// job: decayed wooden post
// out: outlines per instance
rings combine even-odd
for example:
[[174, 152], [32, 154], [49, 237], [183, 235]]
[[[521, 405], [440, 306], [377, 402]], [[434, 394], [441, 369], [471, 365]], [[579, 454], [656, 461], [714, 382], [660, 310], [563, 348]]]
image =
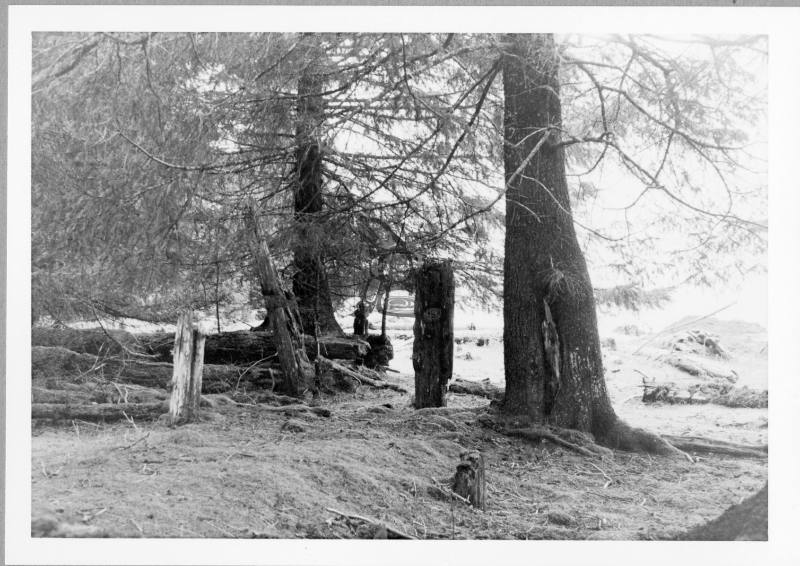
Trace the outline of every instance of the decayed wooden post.
[[301, 396], [313, 376], [313, 369], [308, 359], [297, 325], [297, 315], [293, 316], [291, 308], [280, 285], [280, 280], [267, 243], [260, 234], [254, 208], [251, 204], [247, 211], [246, 217], [250, 233], [251, 251], [255, 260], [257, 273], [268, 314], [268, 318], [275, 338], [279, 362], [286, 381], [286, 391], [289, 396]]
[[485, 510], [485, 494], [486, 488], [484, 459], [481, 453], [477, 451], [465, 451], [460, 454], [460, 462], [457, 467], [457, 471], [453, 480], [453, 492], [467, 500], [473, 506], [480, 509]]
[[172, 389], [169, 410], [169, 424], [176, 424], [196, 420], [199, 412], [199, 407], [202, 385], [202, 379], [205, 339], [205, 335], [194, 327], [192, 312], [185, 312], [178, 320], [173, 351], [173, 366]]
[[442, 407], [446, 404], [445, 395], [447, 388], [447, 382], [452, 378], [453, 352], [453, 320], [455, 285], [452, 264], [448, 261], [434, 263], [426, 262], [418, 273], [416, 279], [414, 338], [412, 362], [415, 372], [415, 399], [414, 404], [415, 408]]

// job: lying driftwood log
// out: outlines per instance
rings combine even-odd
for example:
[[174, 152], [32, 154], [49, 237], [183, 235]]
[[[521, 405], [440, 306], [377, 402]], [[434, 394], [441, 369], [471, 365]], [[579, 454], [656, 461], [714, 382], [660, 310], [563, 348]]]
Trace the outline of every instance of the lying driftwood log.
[[706, 382], [689, 385], [682, 388], [671, 382], [657, 383], [643, 381], [643, 389], [642, 402], [647, 403], [690, 404], [704, 404], [711, 403], [729, 407], [752, 408], [768, 408], [768, 392], [763, 390], [754, 390], [747, 387], [735, 387], [727, 381]]
[[467, 394], [484, 397], [493, 400], [500, 400], [504, 395], [504, 389], [491, 384], [488, 379], [483, 380], [479, 382], [457, 378], [449, 386], [450, 393]]
[[710, 402], [710, 398], [697, 391], [691, 391], [688, 389], [681, 389], [675, 384], [671, 382], [658, 384], [652, 383], [647, 383], [643, 384], [643, 388], [642, 403], [656, 403], [661, 402], [671, 404], [705, 404]]
[[725, 359], [731, 358], [725, 349], [721, 346], [719, 336], [700, 329], [696, 329], [687, 331], [681, 334], [673, 336], [668, 344], [673, 351], [691, 352], [701, 354], [706, 354]]
[[738, 376], [734, 370], [721, 363], [709, 360], [700, 360], [698, 356], [671, 354], [664, 358], [665, 362], [691, 375], [703, 378], [722, 379], [734, 383], [738, 380]]
[[168, 411], [168, 401], [152, 403], [126, 403], [114, 404], [110, 403], [96, 404], [84, 404], [72, 405], [68, 404], [34, 403], [31, 407], [31, 416], [35, 419], [68, 420], [104, 421], [109, 422], [126, 418], [133, 419], [156, 419]]
[[[94, 355], [77, 353], [62, 347], [33, 346], [32, 351], [32, 377], [37, 382], [57, 382], [61, 380], [80, 382], [99, 379], [139, 385], [154, 388], [167, 388], [172, 376], [173, 368], [171, 363], [155, 362], [116, 358], [99, 358]], [[226, 391], [238, 387], [274, 389], [281, 392], [283, 385], [283, 377], [280, 371], [266, 366], [240, 367], [227, 365], [205, 364], [203, 371], [203, 393], [210, 393]]]

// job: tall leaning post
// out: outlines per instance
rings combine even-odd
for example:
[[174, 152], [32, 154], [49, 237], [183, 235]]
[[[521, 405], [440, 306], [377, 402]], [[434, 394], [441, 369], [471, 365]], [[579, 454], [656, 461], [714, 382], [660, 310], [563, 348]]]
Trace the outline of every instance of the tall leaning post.
[[174, 425], [197, 420], [199, 413], [199, 407], [202, 385], [202, 377], [205, 341], [205, 335], [194, 326], [194, 320], [191, 312], [185, 312], [178, 320], [173, 351], [173, 375], [171, 384], [172, 388], [169, 409], [169, 423]]
[[414, 339], [412, 360], [415, 373], [415, 408], [438, 407], [445, 407], [447, 384], [452, 376], [454, 345], [453, 324], [455, 293], [455, 282], [451, 261], [426, 261], [416, 276]]

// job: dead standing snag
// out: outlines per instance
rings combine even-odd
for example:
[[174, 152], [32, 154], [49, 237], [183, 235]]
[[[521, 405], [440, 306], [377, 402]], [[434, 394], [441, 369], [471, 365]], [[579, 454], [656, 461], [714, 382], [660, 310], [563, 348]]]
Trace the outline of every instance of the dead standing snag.
[[449, 261], [435, 263], [427, 261], [416, 276], [416, 284], [413, 362], [415, 373], [415, 408], [436, 407], [445, 406], [447, 385], [452, 376], [453, 358], [453, 323], [455, 283], [452, 266]]
[[188, 311], [179, 318], [176, 331], [173, 355], [173, 376], [171, 384], [172, 392], [169, 407], [169, 421], [172, 425], [196, 420], [199, 415], [199, 406], [202, 383], [203, 360], [205, 337], [203, 333], [194, 327], [193, 315]]
[[254, 205], [249, 205], [246, 218], [251, 234], [251, 251], [255, 260], [257, 272], [276, 343], [279, 362], [287, 384], [286, 390], [289, 395], [300, 396], [313, 381], [313, 369], [308, 360], [298, 327], [297, 307], [287, 300], [281, 287], [279, 278], [267, 242], [262, 238], [258, 226]]

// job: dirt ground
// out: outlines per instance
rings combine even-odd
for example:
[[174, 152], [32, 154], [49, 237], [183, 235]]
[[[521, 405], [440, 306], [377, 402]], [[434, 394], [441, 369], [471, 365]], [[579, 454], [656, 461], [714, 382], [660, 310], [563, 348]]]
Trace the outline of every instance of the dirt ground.
[[[323, 399], [332, 417], [290, 417], [255, 406], [234, 405], [219, 397], [202, 422], [174, 428], [152, 422], [36, 424], [32, 441], [32, 517], [51, 517], [60, 522], [91, 526], [112, 537], [373, 538], [376, 530], [360, 520], [349, 520], [330, 510], [359, 515], [419, 538], [490, 539], [651, 539], [669, 537], [712, 518], [760, 489], [767, 480], [767, 461], [716, 456], [698, 456], [695, 462], [621, 452], [606, 460], [588, 458], [550, 444], [536, 444], [496, 433], [476, 421], [488, 402], [480, 397], [449, 394], [447, 406], [464, 410], [444, 413], [414, 412], [410, 395], [363, 386], [353, 393]], [[620, 333], [606, 350], [607, 384], [618, 414], [631, 424], [662, 433], [695, 435], [747, 443], [767, 443], [767, 409], [735, 409], [712, 405], [644, 405], [641, 401], [641, 372], [662, 379], [681, 379], [681, 373], [661, 361], [658, 340], [641, 347], [643, 338]], [[480, 449], [486, 460], [488, 490], [486, 511], [479, 511], [441, 495], [433, 486], [453, 475], [461, 450]], [[465, 329], [458, 336], [472, 338], [456, 347], [456, 376], [475, 379], [502, 376], [502, 346], [499, 336]], [[766, 388], [766, 340], [757, 329], [729, 325], [723, 340], [736, 352], [730, 361], [751, 385]], [[396, 371], [386, 378], [413, 391], [413, 374], [409, 373], [411, 337], [405, 329], [394, 329]], [[489, 342], [477, 347], [479, 333]]]

